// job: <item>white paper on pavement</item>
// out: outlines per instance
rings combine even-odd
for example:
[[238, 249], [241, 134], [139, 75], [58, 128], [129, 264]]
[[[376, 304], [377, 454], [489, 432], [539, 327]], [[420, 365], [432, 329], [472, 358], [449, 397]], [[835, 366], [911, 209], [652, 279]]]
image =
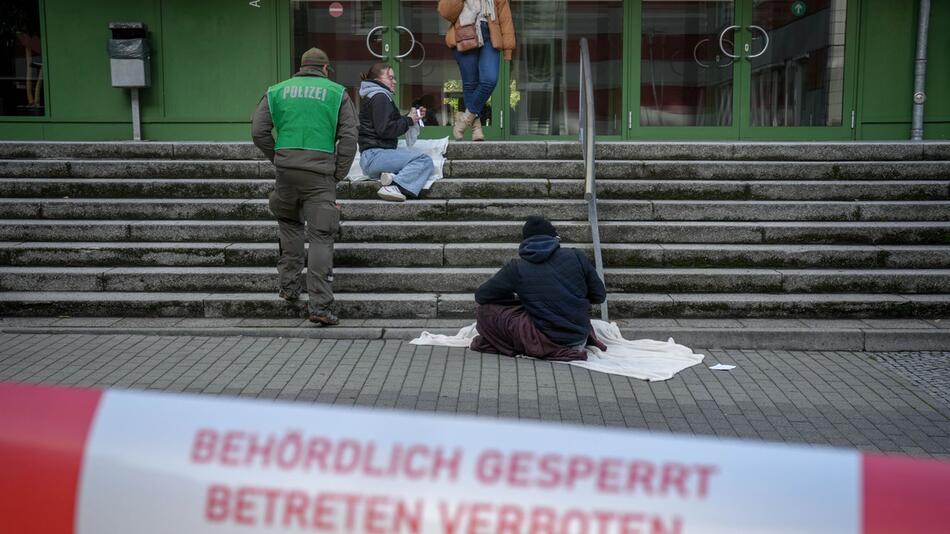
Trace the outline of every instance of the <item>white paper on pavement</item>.
[[712, 370], [724, 370], [726, 371], [734, 369], [736, 367], [735, 365], [721, 364], [715, 364], [717, 365], [710, 366], [709, 369]]
[[[704, 355], [693, 353], [690, 348], [676, 344], [671, 337], [666, 342], [646, 339], [636, 340], [625, 340], [616, 324], [593, 319], [591, 323], [598, 338], [609, 348], [606, 352], [591, 346], [586, 347], [588, 357], [587, 361], [559, 362], [586, 368], [595, 371], [654, 381], [669, 379], [682, 370], [702, 362]], [[468, 347], [477, 334], [476, 323], [463, 328], [455, 336], [438, 335], [424, 332], [417, 338], [410, 341], [411, 344], [456, 347]]]
[[[448, 136], [440, 139], [424, 139], [416, 140], [412, 146], [408, 147], [405, 140], [399, 139], [397, 148], [424, 153], [430, 157], [433, 161], [434, 169], [433, 174], [429, 178], [423, 189], [429, 189], [435, 182], [443, 177], [443, 170], [445, 159], [444, 155], [447, 149], [448, 143]], [[358, 151], [346, 179], [350, 181], [358, 181], [369, 180], [372, 179], [364, 174], [360, 166], [360, 154]]]

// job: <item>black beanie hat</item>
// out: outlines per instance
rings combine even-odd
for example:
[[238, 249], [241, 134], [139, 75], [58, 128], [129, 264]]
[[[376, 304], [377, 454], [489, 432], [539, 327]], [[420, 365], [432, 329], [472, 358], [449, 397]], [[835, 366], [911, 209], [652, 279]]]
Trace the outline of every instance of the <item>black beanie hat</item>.
[[558, 237], [555, 227], [547, 220], [543, 217], [538, 215], [533, 215], [528, 217], [523, 227], [523, 240], [536, 235], [545, 235], [553, 237]]

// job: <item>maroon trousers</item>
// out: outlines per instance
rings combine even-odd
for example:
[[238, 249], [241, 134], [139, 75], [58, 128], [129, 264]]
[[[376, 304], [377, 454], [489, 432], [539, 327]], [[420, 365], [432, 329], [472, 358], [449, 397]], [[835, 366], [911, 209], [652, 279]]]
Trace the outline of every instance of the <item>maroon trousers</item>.
[[[587, 360], [586, 351], [560, 345], [553, 342], [534, 325], [526, 309], [522, 305], [510, 306], [486, 304], [477, 306], [476, 313], [478, 335], [473, 340], [470, 346], [473, 351], [504, 354], [508, 356], [523, 355], [546, 360], [559, 361]], [[606, 346], [595, 337], [591, 328], [587, 343], [606, 350]]]

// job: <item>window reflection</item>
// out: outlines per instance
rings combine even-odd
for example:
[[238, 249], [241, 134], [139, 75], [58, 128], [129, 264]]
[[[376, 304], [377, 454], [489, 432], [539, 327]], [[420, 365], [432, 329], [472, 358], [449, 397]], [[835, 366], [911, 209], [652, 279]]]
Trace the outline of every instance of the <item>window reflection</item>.
[[640, 124], [644, 126], [730, 126], [732, 122], [733, 94], [733, 59], [725, 53], [736, 55], [733, 32], [728, 28], [734, 24], [734, 2], [730, 0], [675, 2], [664, 0], [643, 0], [641, 13]]
[[[399, 55], [408, 54], [402, 59], [400, 68], [401, 102], [400, 109], [422, 106], [427, 107], [426, 126], [452, 125], [452, 117], [458, 109], [462, 93], [459, 69], [450, 49], [445, 45], [445, 34], [450, 24], [437, 13], [438, 0], [401, 0], [399, 24], [411, 31], [412, 35], [400, 29]], [[484, 117], [482, 123], [486, 126], [490, 125], [490, 117]]]
[[45, 112], [45, 99], [43, 83], [43, 55], [40, 31], [39, 6], [38, 0], [7, 0], [0, 11], [0, 115], [9, 116], [42, 116]]
[[[312, 47], [318, 47], [327, 53], [333, 70], [329, 77], [345, 87], [354, 103], [358, 102], [358, 91], [361, 73], [366, 72], [373, 63], [383, 60], [373, 57], [367, 50], [366, 35], [375, 27], [382, 25], [382, 0], [292, 0], [293, 45], [292, 56], [294, 73], [298, 70], [301, 54]], [[378, 54], [382, 54], [382, 33], [377, 31], [370, 38], [370, 46]]]
[[574, 135], [578, 134], [579, 100], [578, 86], [580, 38], [586, 37], [589, 42], [595, 103], [595, 130], [600, 135], [618, 135], [622, 132], [623, 18], [623, 0], [525, 0], [511, 3], [518, 46], [511, 64], [511, 97], [507, 103], [511, 109], [511, 130], [514, 135]]
[[847, 0], [831, 0], [808, 2], [805, 14], [797, 15], [789, 8], [788, 2], [772, 0], [754, 2], [752, 55], [763, 54], [752, 59], [751, 100], [752, 126], [840, 126], [842, 122], [844, 58]]

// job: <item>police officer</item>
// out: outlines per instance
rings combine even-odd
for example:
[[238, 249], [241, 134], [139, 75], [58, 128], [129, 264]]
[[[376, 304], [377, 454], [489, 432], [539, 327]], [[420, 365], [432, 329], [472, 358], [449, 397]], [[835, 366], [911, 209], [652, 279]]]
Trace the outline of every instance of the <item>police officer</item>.
[[[302, 55], [300, 70], [293, 77], [269, 88], [257, 107], [252, 120], [252, 136], [254, 143], [276, 166], [276, 187], [269, 199], [269, 209], [277, 217], [280, 251], [277, 267], [279, 276], [279, 297], [289, 301], [296, 301], [305, 287], [309, 296], [309, 320], [322, 326], [338, 324], [332, 290], [333, 238], [339, 227], [340, 213], [336, 201], [336, 183], [346, 177], [357, 150], [358, 120], [352, 103], [344, 87], [328, 79], [329, 61], [327, 53], [312, 47]], [[301, 273], [304, 263], [304, 243], [305, 233], [309, 243], [306, 280], [302, 280]]]

